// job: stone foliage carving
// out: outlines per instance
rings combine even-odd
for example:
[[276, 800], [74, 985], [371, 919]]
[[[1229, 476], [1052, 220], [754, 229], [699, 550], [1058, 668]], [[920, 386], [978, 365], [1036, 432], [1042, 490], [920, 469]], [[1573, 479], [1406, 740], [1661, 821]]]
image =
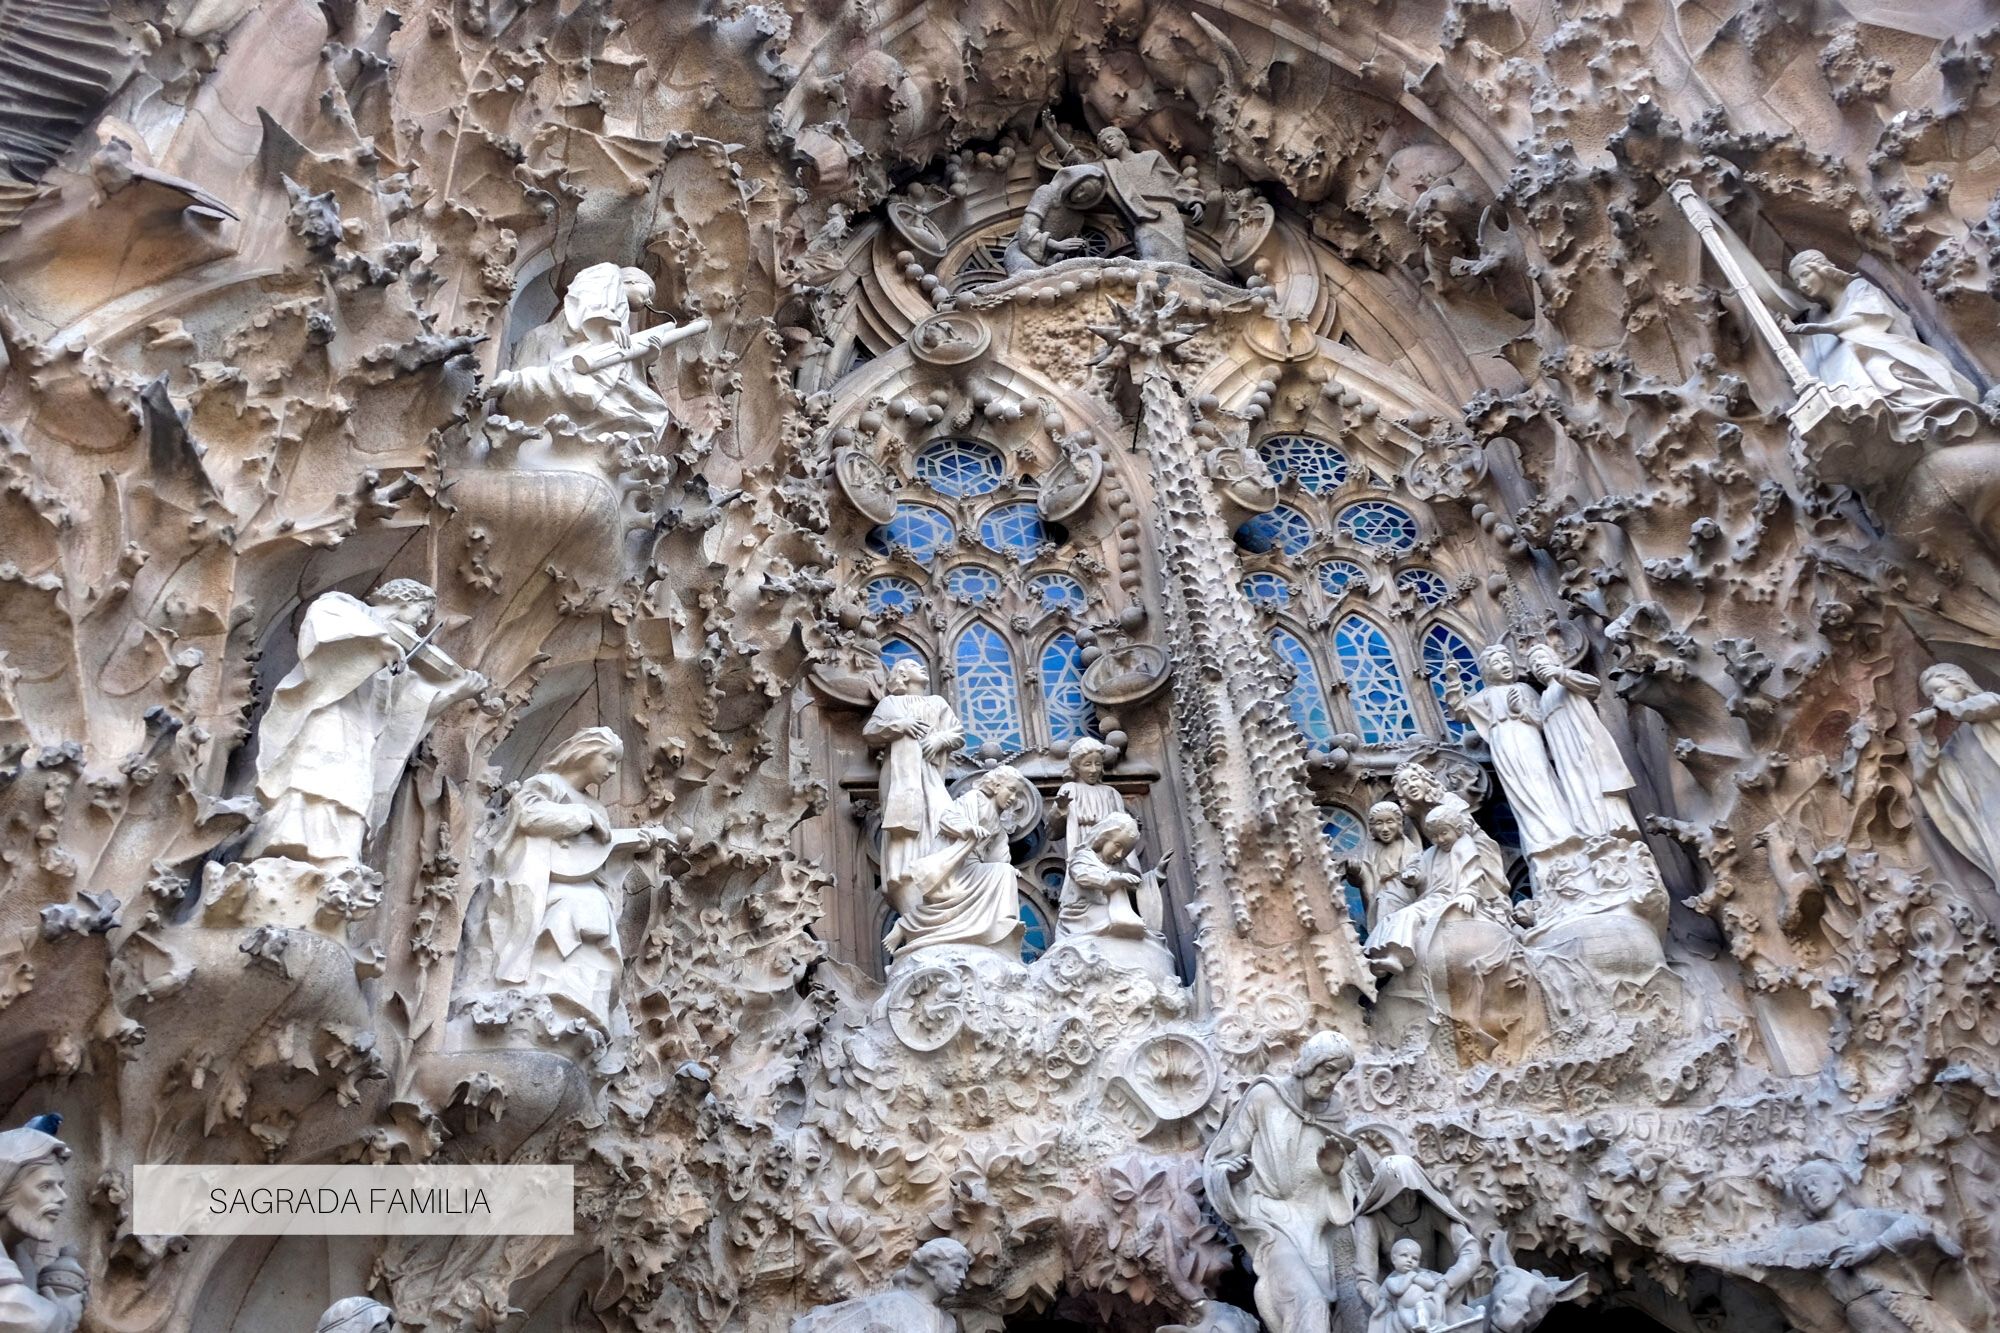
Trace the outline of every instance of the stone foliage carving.
[[823, 1306], [792, 1321], [792, 1333], [887, 1333], [892, 1330], [914, 1333], [957, 1333], [959, 1323], [939, 1305], [958, 1293], [973, 1259], [964, 1246], [955, 1240], [940, 1237], [918, 1248], [890, 1291]]

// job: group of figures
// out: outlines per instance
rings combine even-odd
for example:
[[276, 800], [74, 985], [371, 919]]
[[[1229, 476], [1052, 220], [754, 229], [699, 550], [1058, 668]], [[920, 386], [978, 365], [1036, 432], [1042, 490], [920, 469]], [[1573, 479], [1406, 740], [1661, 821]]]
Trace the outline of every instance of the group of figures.
[[[1502, 848], [1478, 824], [1469, 805], [1419, 765], [1406, 765], [1395, 777], [1398, 800], [1379, 802], [1368, 811], [1369, 848], [1343, 866], [1363, 894], [1370, 964], [1384, 979], [1376, 1027], [1391, 1039], [1447, 1021], [1470, 1055], [1518, 1057], [1556, 1037], [1578, 1037], [1631, 1008], [1630, 999], [1663, 983], [1666, 894], [1651, 853], [1643, 844], [1626, 795], [1635, 781], [1595, 706], [1600, 681], [1565, 665], [1551, 646], [1537, 642], [1526, 653], [1534, 685], [1522, 679], [1510, 648], [1496, 643], [1480, 655], [1483, 684], [1470, 694], [1451, 681], [1446, 699], [1483, 738], [1502, 789], [1517, 818], [1535, 892], [1516, 903]], [[1413, 819], [1429, 846], [1410, 833]]]
[[[297, 663], [277, 686], [258, 730], [255, 790], [259, 808], [238, 860], [213, 863], [207, 873], [198, 923], [205, 927], [302, 929], [345, 942], [350, 924], [368, 919], [380, 903], [380, 877], [364, 859], [371, 839], [381, 830], [405, 769], [435, 723], [454, 705], [477, 698], [488, 682], [432, 645], [435, 596], [420, 582], [397, 578], [378, 587], [365, 602], [338, 590], [314, 599], [301, 619]], [[518, 784], [493, 821], [484, 852], [486, 876], [469, 909], [468, 948], [458, 976], [459, 1008], [480, 1029], [531, 1016], [543, 1036], [599, 1045], [611, 1030], [620, 959], [617, 924], [623, 883], [635, 856], [673, 846], [664, 828], [614, 829], [596, 790], [618, 773], [624, 743], [609, 727], [582, 729], [555, 747], [543, 771]]]
[[[879, 864], [883, 893], [898, 916], [885, 939], [892, 957], [900, 961], [927, 949], [961, 945], [1018, 961], [1022, 932], [1020, 880], [1009, 846], [1029, 833], [1039, 817], [1040, 797], [1026, 776], [1004, 763], [971, 776], [955, 796], [947, 782], [946, 770], [964, 743], [964, 730], [948, 699], [932, 693], [922, 664], [906, 658], [888, 670], [884, 694], [864, 725], [865, 740], [881, 750]], [[1142, 872], [1136, 860], [1141, 831], [1117, 790], [1104, 780], [1111, 749], [1093, 738], [1075, 741], [1068, 753], [1071, 777], [1056, 794], [1055, 811], [1064, 821], [1068, 858], [1058, 919], [1058, 945], [1089, 941], [1114, 962], [1171, 971], [1171, 961], [1159, 939], [1165, 909], [1160, 866]]]

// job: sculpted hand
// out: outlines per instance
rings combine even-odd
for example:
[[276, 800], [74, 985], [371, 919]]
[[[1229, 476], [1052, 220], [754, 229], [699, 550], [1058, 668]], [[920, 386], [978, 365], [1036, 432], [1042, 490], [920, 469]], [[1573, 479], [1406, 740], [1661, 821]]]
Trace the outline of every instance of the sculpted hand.
[[926, 758], [935, 759], [947, 754], [956, 747], [957, 738], [949, 733], [940, 733], [933, 735], [926, 735], [922, 742], [922, 751]]
[[1216, 1166], [1226, 1177], [1235, 1178], [1250, 1170], [1251, 1160], [1249, 1153], [1242, 1153], [1218, 1160]]

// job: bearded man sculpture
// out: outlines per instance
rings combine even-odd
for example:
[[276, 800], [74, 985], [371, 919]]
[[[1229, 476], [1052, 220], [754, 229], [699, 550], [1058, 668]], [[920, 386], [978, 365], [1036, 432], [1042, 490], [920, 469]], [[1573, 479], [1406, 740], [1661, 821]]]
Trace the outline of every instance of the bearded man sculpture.
[[86, 1274], [72, 1250], [55, 1243], [66, 1199], [65, 1166], [71, 1151], [62, 1141], [32, 1124], [0, 1134], [0, 1333], [73, 1333], [81, 1321], [89, 1287]]

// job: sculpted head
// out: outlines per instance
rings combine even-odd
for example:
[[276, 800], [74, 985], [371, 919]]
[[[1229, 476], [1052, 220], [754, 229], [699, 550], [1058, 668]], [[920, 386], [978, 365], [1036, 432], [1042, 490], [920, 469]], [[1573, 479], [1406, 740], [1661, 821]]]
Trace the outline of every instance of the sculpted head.
[[896, 662], [890, 669], [887, 676], [887, 693], [897, 695], [908, 695], [925, 693], [928, 688], [928, 673], [923, 664], [914, 658], [906, 657]]
[[1107, 158], [1115, 158], [1121, 156], [1129, 149], [1130, 141], [1125, 131], [1116, 126], [1106, 126], [1098, 132], [1096, 139], [1097, 145]]
[[579, 731], [561, 743], [551, 755], [548, 765], [549, 770], [563, 775], [580, 787], [592, 787], [616, 775], [624, 750], [623, 742], [612, 729], [601, 725]]
[[1423, 831], [1433, 844], [1441, 848], [1450, 848], [1462, 837], [1472, 831], [1473, 825], [1469, 813], [1463, 806], [1449, 803], [1437, 806], [1424, 817]]
[[0, 1133], [0, 1244], [10, 1245], [22, 1237], [43, 1242], [55, 1240], [67, 1196], [64, 1165], [72, 1153], [68, 1146], [54, 1136], [29, 1126]]
[[1367, 828], [1376, 841], [1385, 844], [1393, 843], [1403, 835], [1405, 819], [1403, 807], [1392, 800], [1374, 803], [1369, 809], [1366, 818]]
[[1804, 294], [1815, 299], [1824, 300], [1843, 289], [1853, 275], [1832, 262], [1823, 252], [1810, 248], [1795, 256], [1788, 267], [1788, 274], [1795, 286]]
[[1824, 1217], [1837, 1207], [1846, 1191], [1846, 1174], [1836, 1163], [1823, 1159], [1809, 1160], [1795, 1170], [1789, 1182], [1789, 1190], [1808, 1214], [1813, 1217]]
[[1546, 679], [1561, 672], [1562, 662], [1560, 657], [1552, 646], [1544, 642], [1536, 642], [1529, 647], [1527, 655], [1527, 664], [1530, 672], [1539, 678]]
[[383, 584], [369, 594], [368, 601], [371, 605], [381, 608], [394, 620], [414, 630], [419, 630], [430, 621], [436, 607], [436, 593], [427, 585], [415, 579], [399, 578]]
[[1977, 685], [1965, 668], [1942, 662], [1927, 669], [1919, 676], [1920, 687], [1932, 702], [1961, 702], [1977, 692]]
[[1399, 766], [1392, 777], [1392, 788], [1399, 799], [1406, 804], [1435, 804], [1442, 801], [1447, 794], [1442, 783], [1433, 772], [1412, 761]]
[[1423, 1253], [1423, 1247], [1416, 1239], [1404, 1237], [1392, 1244], [1390, 1253], [1392, 1266], [1398, 1272], [1414, 1272], [1421, 1264]]
[[963, 1243], [948, 1237], [941, 1237], [927, 1242], [916, 1251], [905, 1270], [905, 1280], [910, 1286], [928, 1285], [941, 1297], [947, 1298], [959, 1292], [964, 1284], [971, 1265], [971, 1255]]
[[396, 1325], [393, 1309], [364, 1296], [344, 1298], [330, 1306], [322, 1315], [315, 1328], [315, 1333], [386, 1333]]
[[976, 786], [994, 802], [996, 809], [1004, 814], [1023, 802], [1028, 788], [1027, 780], [1017, 769], [1005, 764], [999, 765], [983, 774], [977, 779]]
[[1508, 684], [1518, 679], [1518, 669], [1511, 652], [1504, 644], [1494, 644], [1483, 650], [1479, 656], [1482, 675], [1487, 682], [1493, 684]]
[[1326, 1031], [1315, 1034], [1304, 1044], [1294, 1066], [1294, 1073], [1306, 1097], [1312, 1102], [1325, 1103], [1334, 1099], [1340, 1079], [1354, 1067], [1355, 1057], [1351, 1044], [1339, 1033]]
[[657, 290], [652, 279], [643, 269], [627, 266], [620, 269], [621, 286], [628, 304], [633, 309], [648, 308], [652, 303]]
[[1111, 748], [1102, 742], [1086, 736], [1073, 743], [1068, 753], [1067, 765], [1071, 775], [1080, 781], [1094, 783], [1101, 781], [1108, 765]]
[[1138, 823], [1127, 813], [1113, 813], [1098, 822], [1092, 829], [1088, 838], [1091, 849], [1107, 863], [1115, 864], [1123, 861], [1138, 844], [1140, 833]]

